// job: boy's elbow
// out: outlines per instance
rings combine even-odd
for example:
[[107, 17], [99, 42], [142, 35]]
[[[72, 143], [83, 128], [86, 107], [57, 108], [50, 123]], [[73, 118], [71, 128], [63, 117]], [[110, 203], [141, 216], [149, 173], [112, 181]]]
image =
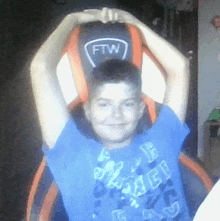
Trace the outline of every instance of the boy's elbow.
[[38, 74], [46, 71], [46, 63], [40, 59], [36, 57], [32, 60], [30, 67], [30, 71], [31, 75], [36, 74]]
[[182, 54], [181, 59], [182, 62], [178, 64], [181, 65], [182, 63], [183, 68], [189, 69], [190, 63], [189, 59], [187, 57]]
[[190, 65], [190, 63], [189, 59], [184, 56], [184, 59], [185, 67], [189, 69]]
[[30, 66], [31, 70], [33, 71], [37, 69], [38, 70], [44, 70], [42, 71], [46, 70], [47, 66], [48, 66], [48, 62], [49, 62], [47, 54], [43, 52], [41, 48], [37, 51], [37, 52], [33, 58], [33, 59]]
[[177, 72], [181, 74], [181, 73], [185, 76], [189, 76], [190, 70], [190, 61], [184, 56], [183, 55], [181, 61], [177, 63], [178, 67], [177, 68]]

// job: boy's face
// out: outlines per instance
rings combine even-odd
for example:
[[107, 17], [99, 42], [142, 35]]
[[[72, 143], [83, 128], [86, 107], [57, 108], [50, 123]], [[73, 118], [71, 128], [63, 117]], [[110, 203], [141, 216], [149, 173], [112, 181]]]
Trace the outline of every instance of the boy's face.
[[144, 105], [141, 100], [140, 93], [133, 84], [129, 84], [124, 82], [118, 83], [105, 83], [97, 87], [97, 88], [92, 95], [90, 101], [84, 105], [85, 113], [87, 118], [91, 123], [95, 132], [98, 136], [100, 140], [104, 145], [110, 149], [113, 148], [120, 148], [125, 146], [131, 143], [133, 137], [139, 120], [143, 116]]

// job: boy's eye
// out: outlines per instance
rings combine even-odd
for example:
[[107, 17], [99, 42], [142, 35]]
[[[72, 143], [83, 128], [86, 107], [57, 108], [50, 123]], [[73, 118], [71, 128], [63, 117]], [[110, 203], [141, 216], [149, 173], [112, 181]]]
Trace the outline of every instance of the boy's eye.
[[127, 101], [123, 104], [127, 107], [130, 107], [135, 106], [135, 101], [131, 100], [133, 101]]
[[99, 107], [106, 107], [110, 104], [108, 102], [104, 101], [99, 101], [98, 104]]

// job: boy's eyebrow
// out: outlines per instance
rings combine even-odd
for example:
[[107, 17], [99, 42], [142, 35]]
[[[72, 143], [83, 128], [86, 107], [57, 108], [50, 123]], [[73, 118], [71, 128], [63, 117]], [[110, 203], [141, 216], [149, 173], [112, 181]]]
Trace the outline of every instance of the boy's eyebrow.
[[[97, 101], [101, 101], [104, 100], [109, 101], [113, 99], [105, 98], [97, 98]], [[122, 99], [125, 101], [134, 100], [135, 102], [136, 98], [137, 97], [131, 97], [133, 98], [128, 98]]]
[[104, 98], [97, 98], [97, 101], [104, 100], [110, 100], [112, 99]]
[[130, 98], [124, 99], [127, 100], [136, 100], [138, 98], [135, 97]]

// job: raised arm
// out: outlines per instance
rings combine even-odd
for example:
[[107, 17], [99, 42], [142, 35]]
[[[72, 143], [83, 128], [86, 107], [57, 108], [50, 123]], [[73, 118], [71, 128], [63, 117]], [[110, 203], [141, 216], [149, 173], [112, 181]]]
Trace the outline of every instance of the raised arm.
[[166, 90], [164, 99], [163, 103], [171, 108], [179, 118], [181, 122], [184, 122], [186, 113], [186, 109], [188, 100], [188, 95], [189, 73], [189, 61], [185, 58], [181, 52], [180, 52], [172, 45], [152, 30], [129, 13], [121, 10], [115, 9], [104, 9], [107, 10], [106, 15], [106, 20], [124, 22], [132, 24], [138, 27], [142, 32], [145, 42], [152, 52], [157, 58], [158, 60], [166, 70], [168, 76], [166, 84]]
[[188, 99], [189, 75], [189, 62], [185, 56], [172, 45], [164, 39], [150, 29], [142, 23], [138, 23], [137, 27], [140, 28], [145, 38], [146, 43], [152, 52], [154, 54], [165, 69], [167, 73], [166, 89], [163, 103], [171, 108], [177, 116], [181, 122], [185, 121]]
[[50, 36], [41, 47], [36, 54], [31, 64], [30, 70], [32, 86], [39, 118], [43, 139], [47, 146], [51, 149], [55, 143], [66, 123], [68, 119], [69, 115], [58, 81], [56, 74], [56, 68], [59, 61], [61, 57], [61, 54], [69, 35], [76, 25], [83, 23], [99, 20], [104, 22], [103, 17], [102, 11], [98, 10], [88, 10], [78, 13], [73, 13], [65, 17], [61, 24], [57, 28]]

